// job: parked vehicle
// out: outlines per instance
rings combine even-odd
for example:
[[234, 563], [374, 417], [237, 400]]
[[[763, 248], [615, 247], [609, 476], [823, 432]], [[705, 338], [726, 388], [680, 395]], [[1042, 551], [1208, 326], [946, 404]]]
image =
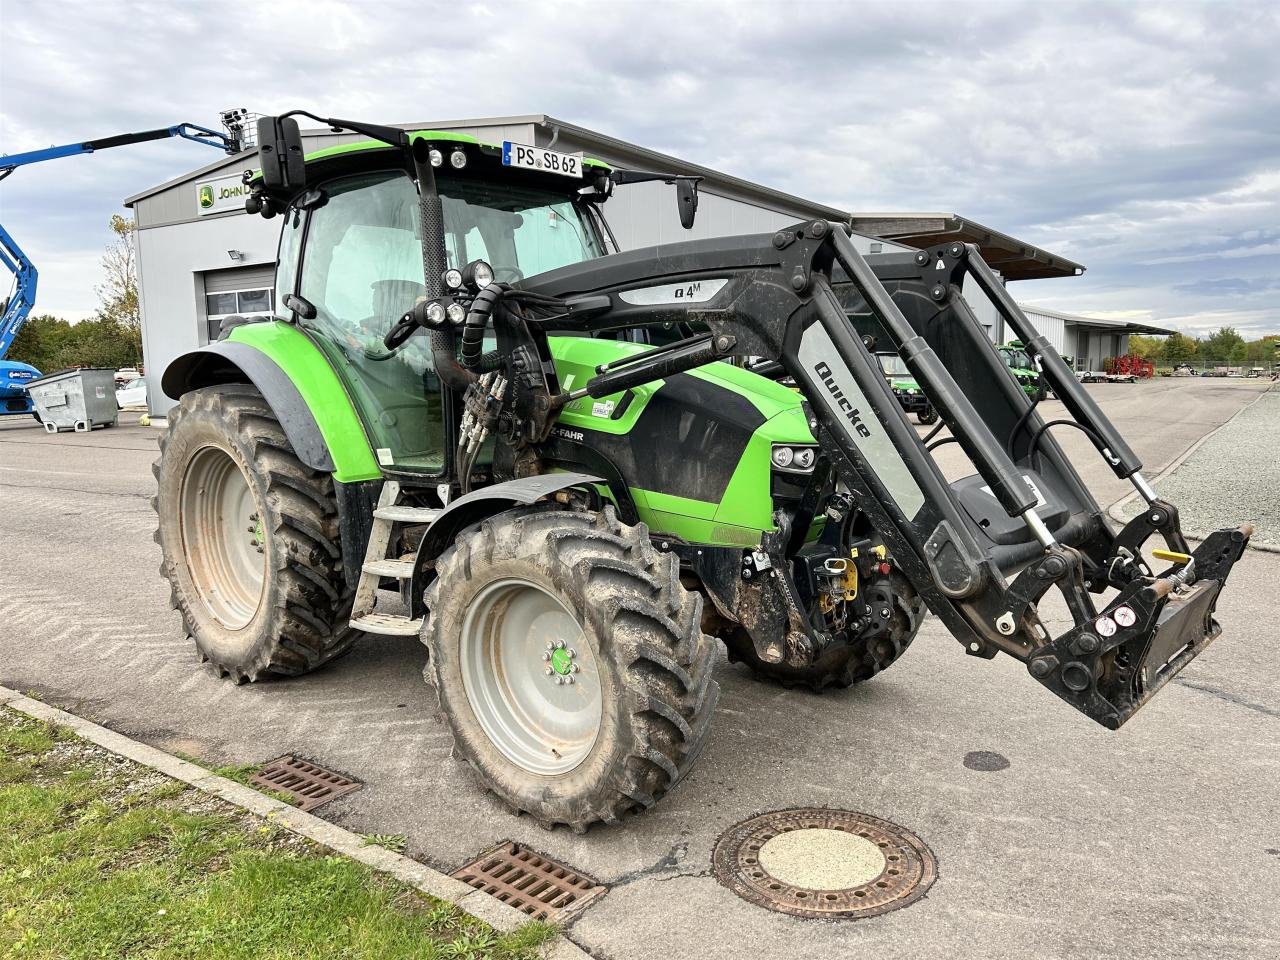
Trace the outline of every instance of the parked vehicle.
[[116, 392], [117, 406], [122, 409], [132, 407], [147, 407], [147, 387], [145, 377], [136, 377], [123, 384]]
[[10, 360], [0, 360], [0, 415], [35, 414], [34, 407], [27, 388], [28, 384], [42, 376], [39, 370], [28, 364]]
[[904, 411], [915, 415], [918, 423], [926, 425], [936, 422], [938, 417], [936, 412], [902, 359], [897, 353], [877, 353], [877, 358], [895, 396]]
[[[693, 226], [697, 183], [671, 174], [629, 172], [545, 148], [311, 117], [374, 141], [333, 146], [303, 159], [297, 122], [289, 115], [259, 121], [262, 168], [246, 207], [283, 223], [276, 281], [278, 315], [232, 328], [225, 340], [177, 358], [162, 379], [173, 408], [156, 468], [159, 539], [173, 600], [200, 655], [235, 682], [306, 673], [350, 650], [362, 632], [419, 636], [456, 752], [509, 807], [578, 830], [649, 808], [686, 774], [705, 745], [716, 700], [716, 642], [764, 678], [819, 689], [867, 681], [908, 650], [928, 606], [972, 656], [1015, 656], [1035, 681], [1107, 728], [1118, 728], [1220, 633], [1212, 609], [1252, 529], [1216, 531], [1192, 552], [1171, 505], [1152, 494], [1133, 452], [971, 245], [946, 243], [912, 256], [859, 254], [842, 225], [814, 219], [769, 234], [689, 241], [605, 256], [603, 207], [616, 183], [674, 180], [682, 224]], [[1147, 497], [1150, 507], [1116, 531], [961, 296], [972, 282], [1044, 364], [1046, 376], [1113, 469]], [[857, 300], [881, 327], [978, 472], [951, 484], [944, 479], [841, 304]], [[1051, 589], [1063, 593], [1073, 626], [1042, 621], [1037, 605]], [[1168, 569], [1148, 569], [1141, 548], [1154, 535], [1166, 541]], [[737, 357], [777, 364], [770, 377], [724, 362]], [[403, 608], [380, 609], [380, 588], [398, 588]], [[654, 347], [651, 332], [673, 330], [681, 337]]]
[[142, 376], [141, 371], [135, 367], [128, 367], [119, 369], [115, 373], [114, 378], [118, 387], [123, 387]]
[[1004, 362], [1025, 393], [1030, 397], [1034, 397], [1038, 391], [1039, 375], [1031, 356], [1024, 347], [1021, 341], [1016, 340], [996, 347]]

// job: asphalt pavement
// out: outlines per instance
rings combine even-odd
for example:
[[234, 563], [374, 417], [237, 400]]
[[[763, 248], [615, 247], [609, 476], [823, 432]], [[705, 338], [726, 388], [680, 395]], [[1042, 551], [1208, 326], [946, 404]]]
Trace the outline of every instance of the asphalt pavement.
[[[0, 682], [168, 750], [186, 752], [209, 764], [262, 762], [292, 751], [357, 777], [367, 786], [317, 812], [358, 832], [406, 835], [407, 853], [447, 872], [504, 839], [518, 840], [567, 862], [612, 887], [572, 923], [569, 936], [602, 960], [654, 958], [1018, 957], [1256, 958], [1280, 955], [1280, 668], [1275, 650], [1274, 584], [1280, 576], [1280, 555], [1249, 552], [1218, 607], [1225, 634], [1120, 732], [1107, 732], [1049, 695], [1012, 659], [974, 660], [930, 617], [907, 657], [868, 684], [819, 697], [754, 681], [723, 661], [716, 672], [723, 690], [709, 744], [690, 777], [646, 815], [580, 836], [510, 816], [452, 758], [433, 692], [421, 679], [425, 650], [414, 640], [368, 637], [352, 655], [306, 678], [236, 687], [200, 667], [167, 600], [149, 501], [158, 430], [129, 424], [87, 435], [46, 436], [32, 421], [0, 422]], [[855, 922], [806, 921], [767, 912], [738, 898], [709, 875], [710, 849], [725, 828], [762, 810], [809, 805], [851, 808], [899, 823], [916, 832], [938, 856], [939, 877], [926, 898], [903, 910]], [[1155, 476], [1190, 446], [1256, 399], [1265, 386], [1253, 381], [1158, 380], [1147, 384], [1090, 386]], [[1062, 438], [1105, 504], [1128, 493], [1082, 439]], [[967, 769], [962, 758], [976, 750], [999, 752], [1010, 765], [994, 773]], [[1263, 483], [1280, 484], [1274, 457]]]

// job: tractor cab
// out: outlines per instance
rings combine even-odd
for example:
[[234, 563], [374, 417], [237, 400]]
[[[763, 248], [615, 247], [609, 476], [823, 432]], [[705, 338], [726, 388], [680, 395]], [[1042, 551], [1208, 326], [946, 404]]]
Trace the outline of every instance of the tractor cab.
[[[384, 341], [394, 325], [428, 295], [417, 190], [402, 152], [386, 144], [362, 142], [323, 149], [305, 158], [305, 190], [265, 197], [284, 208], [275, 296], [277, 318], [295, 325], [323, 352], [357, 408], [381, 467], [418, 474], [442, 474], [446, 463], [448, 414], [428, 335], [411, 336], [399, 349], [388, 350]], [[425, 144], [442, 207], [445, 261], [441, 284], [469, 285], [472, 293], [489, 281], [514, 284], [529, 276], [604, 255], [610, 239], [595, 194], [608, 168], [596, 161], [532, 148], [488, 145], [461, 134], [419, 130], [408, 136]], [[257, 341], [267, 331], [239, 328], [230, 338]]]

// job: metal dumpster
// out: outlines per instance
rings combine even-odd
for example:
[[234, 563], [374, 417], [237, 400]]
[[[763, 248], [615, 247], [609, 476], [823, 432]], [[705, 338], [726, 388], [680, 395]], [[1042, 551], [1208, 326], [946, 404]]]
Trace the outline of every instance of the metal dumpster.
[[47, 433], [57, 433], [65, 429], [88, 433], [96, 426], [111, 427], [117, 425], [118, 411], [115, 393], [114, 369], [89, 368], [63, 371], [30, 381], [25, 385]]

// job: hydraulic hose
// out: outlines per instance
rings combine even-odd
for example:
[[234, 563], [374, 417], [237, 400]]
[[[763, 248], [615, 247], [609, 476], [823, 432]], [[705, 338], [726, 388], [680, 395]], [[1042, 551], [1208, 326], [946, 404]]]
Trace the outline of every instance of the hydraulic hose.
[[443, 385], [450, 389], [462, 392], [476, 379], [476, 374], [462, 367], [457, 361], [457, 341], [455, 331], [450, 327], [432, 330], [430, 336], [430, 342], [434, 368]]
[[475, 371], [481, 368], [484, 335], [494, 310], [501, 300], [506, 290], [505, 284], [491, 283], [479, 292], [475, 297], [466, 318], [463, 329], [461, 351], [461, 364], [468, 370]]

